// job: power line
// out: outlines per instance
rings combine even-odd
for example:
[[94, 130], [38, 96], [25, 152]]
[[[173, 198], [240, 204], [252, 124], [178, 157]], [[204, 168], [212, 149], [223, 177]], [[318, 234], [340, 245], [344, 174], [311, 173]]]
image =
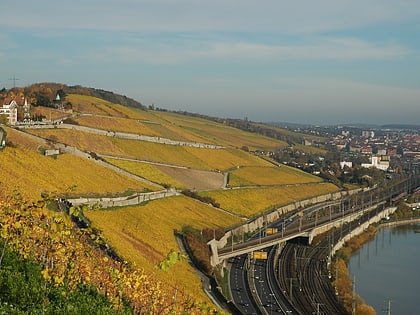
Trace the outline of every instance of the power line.
[[20, 80], [14, 76], [16, 75], [13, 75], [13, 78], [9, 78], [10, 81], [13, 81], [13, 88], [17, 87], [16, 86], [16, 81]]

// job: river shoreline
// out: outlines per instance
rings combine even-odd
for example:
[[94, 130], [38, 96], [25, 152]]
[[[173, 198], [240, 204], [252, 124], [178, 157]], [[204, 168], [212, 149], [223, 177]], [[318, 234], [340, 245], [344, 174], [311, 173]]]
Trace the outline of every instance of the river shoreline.
[[[383, 228], [387, 228], [399, 226], [415, 224], [416, 223], [420, 223], [420, 217], [416, 216], [408, 219], [394, 220], [383, 222], [375, 226], [375, 230], [374, 237], [376, 237], [379, 231]], [[347, 267], [347, 272], [348, 276], [350, 275], [349, 264], [350, 260], [368, 241], [367, 239], [365, 242], [361, 242], [357, 248], [355, 247], [351, 247], [351, 251], [350, 256], [345, 262]], [[364, 233], [363, 233], [351, 238], [353, 239], [362, 238]], [[352, 281], [350, 280], [351, 287], [346, 289], [350, 290], [354, 289], [352, 287]], [[342, 246], [339, 251], [343, 249], [346, 246]], [[372, 307], [370, 305], [366, 304], [364, 304], [370, 307]], [[359, 297], [363, 300], [362, 296]], [[376, 312], [375, 310], [375, 314], [377, 314]]]

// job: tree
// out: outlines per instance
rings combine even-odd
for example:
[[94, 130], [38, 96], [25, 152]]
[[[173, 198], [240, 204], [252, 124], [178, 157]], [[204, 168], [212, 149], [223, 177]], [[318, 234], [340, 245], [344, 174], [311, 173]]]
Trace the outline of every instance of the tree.
[[64, 99], [67, 95], [63, 89], [59, 89], [57, 92], [57, 93], [62, 101], [64, 100]]
[[36, 94], [36, 105], [39, 106], [44, 106], [48, 107], [50, 104], [50, 100], [46, 97], [45, 96], [40, 94]]
[[2, 114], [0, 114], [0, 124], [6, 124], [8, 123], [8, 119], [6, 115]]

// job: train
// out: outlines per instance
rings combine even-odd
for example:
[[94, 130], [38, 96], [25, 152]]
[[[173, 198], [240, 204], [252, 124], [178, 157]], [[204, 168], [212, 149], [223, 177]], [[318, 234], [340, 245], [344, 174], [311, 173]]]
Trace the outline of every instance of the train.
[[403, 192], [396, 196], [391, 199], [392, 203], [398, 202], [400, 200], [404, 198], [408, 195], [407, 192]]

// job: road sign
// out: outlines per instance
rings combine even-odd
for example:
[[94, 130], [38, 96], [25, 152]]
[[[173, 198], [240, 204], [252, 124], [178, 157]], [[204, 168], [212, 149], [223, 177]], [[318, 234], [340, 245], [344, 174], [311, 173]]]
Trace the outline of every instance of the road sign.
[[253, 254], [253, 259], [261, 259], [266, 260], [267, 258], [267, 252], [263, 251], [254, 251]]

